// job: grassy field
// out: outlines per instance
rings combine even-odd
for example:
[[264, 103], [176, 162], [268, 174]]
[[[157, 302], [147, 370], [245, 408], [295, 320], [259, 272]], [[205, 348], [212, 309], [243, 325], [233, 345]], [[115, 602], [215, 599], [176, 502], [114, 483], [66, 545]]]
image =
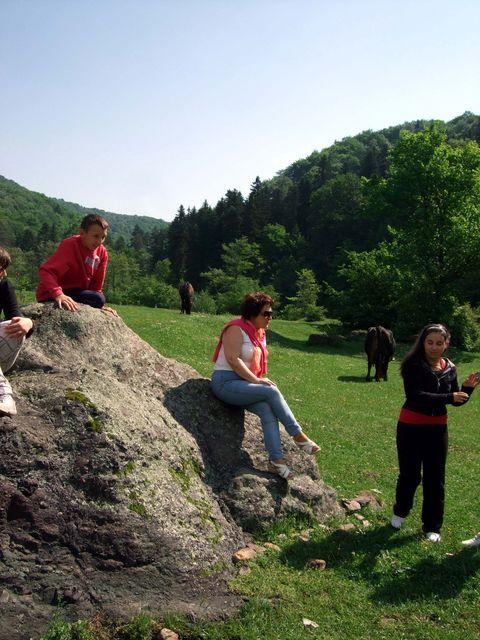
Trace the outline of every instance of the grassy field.
[[[398, 370], [402, 347], [391, 366], [388, 383], [365, 383], [366, 364], [361, 342], [351, 342], [340, 348], [307, 347], [306, 340], [316, 325], [273, 320], [269, 334], [270, 377], [277, 382], [306, 431], [322, 445], [319, 465], [324, 479], [337, 490], [340, 497], [351, 497], [360, 489], [377, 489], [385, 503], [383, 512], [368, 515], [372, 527], [342, 536], [316, 526], [308, 544], [297, 541], [294, 527], [284, 523], [268, 532], [268, 538], [282, 546], [281, 554], [270, 554], [259, 561], [250, 575], [236, 579], [235, 588], [250, 599], [240, 616], [227, 622], [196, 626], [177, 622], [185, 637], [254, 639], [309, 638], [480, 638], [480, 552], [461, 549], [459, 541], [480, 529], [480, 505], [477, 490], [480, 467], [480, 397], [474, 397], [468, 406], [450, 410], [450, 447], [447, 471], [447, 502], [442, 544], [432, 545], [420, 536], [419, 499], [402, 532], [393, 532], [387, 525], [391, 510], [396, 477], [395, 424], [404, 394]], [[164, 355], [186, 362], [206, 376], [210, 375], [212, 353], [225, 318], [194, 314], [188, 317], [172, 311], [123, 306], [118, 310], [126, 323]], [[480, 367], [480, 354], [454, 353], [451, 357], [457, 362], [460, 379]], [[303, 567], [307, 559], [313, 557], [326, 559], [327, 570], [319, 573]], [[317, 622], [318, 628], [303, 628], [303, 617]]]
[[[416, 506], [399, 533], [388, 527], [396, 478], [395, 425], [404, 394], [398, 369], [403, 350], [399, 347], [396, 361], [391, 363], [388, 383], [365, 383], [366, 365], [361, 342], [348, 342], [340, 348], [307, 347], [307, 338], [317, 327], [313, 324], [273, 320], [269, 334], [270, 377], [277, 382], [307, 433], [322, 445], [319, 464], [323, 479], [337, 490], [339, 497], [352, 497], [359, 489], [377, 489], [385, 505], [383, 511], [367, 514], [371, 527], [340, 535], [332, 529], [314, 525], [309, 543], [298, 541], [297, 532], [309, 525], [282, 521], [262, 536], [280, 545], [281, 553], [269, 552], [253, 565], [251, 574], [234, 579], [233, 588], [249, 599], [238, 617], [212, 624], [194, 624], [173, 617], [166, 622], [184, 638], [216, 640], [300, 640], [309, 638], [368, 639], [467, 639], [480, 637], [480, 551], [461, 549], [460, 541], [480, 529], [480, 500], [476, 489], [480, 475], [480, 391], [466, 407], [450, 409], [450, 447], [447, 468], [446, 517], [440, 545], [428, 544], [421, 536], [419, 489]], [[212, 353], [225, 318], [199, 315], [185, 316], [173, 311], [124, 306], [117, 309], [126, 323], [163, 355], [188, 363], [206, 377], [210, 375]], [[450, 353], [458, 366], [460, 381], [471, 371], [480, 369], [480, 354]], [[304, 567], [309, 557], [326, 559], [327, 569], [321, 573]], [[304, 627], [303, 617], [318, 623], [318, 628]], [[149, 632], [134, 636], [138, 640], [150, 638]]]

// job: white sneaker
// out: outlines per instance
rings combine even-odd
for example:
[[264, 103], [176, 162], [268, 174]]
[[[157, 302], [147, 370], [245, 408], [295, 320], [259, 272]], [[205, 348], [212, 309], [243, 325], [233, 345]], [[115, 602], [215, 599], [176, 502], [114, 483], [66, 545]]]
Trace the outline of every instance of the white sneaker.
[[433, 543], [437, 543], [441, 541], [441, 537], [439, 533], [435, 532], [427, 532], [425, 535], [426, 539], [431, 542]]
[[396, 529], [400, 529], [403, 525], [405, 518], [393, 514], [391, 520], [391, 526]]
[[0, 415], [16, 415], [17, 413], [15, 402], [10, 394], [4, 394], [0, 396]]
[[480, 533], [477, 533], [473, 538], [462, 541], [462, 545], [466, 547], [473, 547], [480, 546]]

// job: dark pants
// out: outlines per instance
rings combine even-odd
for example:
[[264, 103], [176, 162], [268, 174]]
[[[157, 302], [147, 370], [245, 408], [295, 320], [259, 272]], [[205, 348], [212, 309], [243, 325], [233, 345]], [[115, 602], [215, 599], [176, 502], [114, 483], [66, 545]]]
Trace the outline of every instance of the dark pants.
[[428, 532], [440, 532], [443, 521], [445, 488], [445, 468], [448, 445], [448, 433], [446, 425], [413, 425], [399, 422], [397, 426], [397, 449], [400, 473], [398, 477], [396, 491], [396, 502], [393, 509], [395, 516], [406, 517], [412, 508], [415, 492], [421, 480], [423, 488], [423, 502], [422, 513], [423, 531]]
[[71, 289], [69, 290], [64, 290], [63, 293], [69, 296], [76, 302], [88, 305], [97, 308], [102, 308], [105, 303], [105, 298], [103, 294], [96, 291], [76, 289]]

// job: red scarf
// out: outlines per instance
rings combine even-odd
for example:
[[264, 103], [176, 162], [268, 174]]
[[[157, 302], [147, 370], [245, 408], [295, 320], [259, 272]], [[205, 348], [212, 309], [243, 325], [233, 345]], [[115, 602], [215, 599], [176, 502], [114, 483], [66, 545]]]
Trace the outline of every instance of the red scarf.
[[223, 335], [228, 327], [233, 326], [238, 326], [247, 334], [254, 348], [254, 352], [250, 366], [250, 370], [258, 377], [265, 375], [267, 371], [268, 352], [266, 348], [266, 338], [264, 329], [260, 329], [256, 330], [252, 324], [242, 318], [238, 318], [227, 323], [223, 329], [212, 360], [216, 362], [222, 346]]

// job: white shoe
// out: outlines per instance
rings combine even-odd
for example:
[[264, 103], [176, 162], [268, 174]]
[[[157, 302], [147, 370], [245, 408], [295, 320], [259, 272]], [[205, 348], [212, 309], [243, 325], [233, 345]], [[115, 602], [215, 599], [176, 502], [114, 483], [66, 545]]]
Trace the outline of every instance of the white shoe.
[[403, 525], [405, 518], [393, 514], [391, 520], [391, 526], [396, 529], [400, 529]]
[[441, 537], [439, 533], [435, 532], [427, 532], [425, 535], [426, 539], [431, 542], [433, 543], [437, 543], [441, 541]]
[[480, 533], [477, 533], [473, 538], [462, 541], [462, 545], [466, 547], [473, 547], [480, 546]]
[[16, 415], [17, 413], [15, 402], [10, 394], [4, 394], [0, 396], [0, 415]]
[[313, 441], [309, 439], [302, 441], [295, 441], [296, 446], [303, 450], [304, 451], [308, 454], [313, 455], [320, 451], [320, 446]]

